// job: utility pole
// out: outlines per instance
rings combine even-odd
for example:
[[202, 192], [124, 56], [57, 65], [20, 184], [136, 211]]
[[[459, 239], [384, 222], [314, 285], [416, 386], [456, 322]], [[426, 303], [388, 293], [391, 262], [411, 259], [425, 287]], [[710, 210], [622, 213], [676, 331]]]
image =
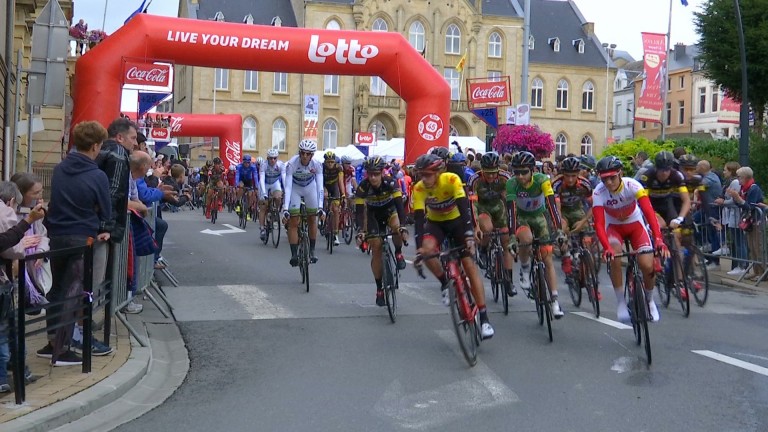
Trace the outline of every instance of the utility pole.
[[524, 5], [524, 23], [523, 27], [522, 56], [521, 87], [520, 104], [528, 104], [528, 84], [529, 62], [529, 50], [530, 28], [530, 18], [531, 0], [525, 0]]
[[734, 4], [737, 23], [737, 30], [739, 38], [739, 45], [741, 69], [741, 97], [740, 122], [739, 157], [739, 163], [743, 166], [749, 165], [749, 137], [750, 139], [749, 119], [748, 78], [745, 39], [739, 1], [734, 0]]

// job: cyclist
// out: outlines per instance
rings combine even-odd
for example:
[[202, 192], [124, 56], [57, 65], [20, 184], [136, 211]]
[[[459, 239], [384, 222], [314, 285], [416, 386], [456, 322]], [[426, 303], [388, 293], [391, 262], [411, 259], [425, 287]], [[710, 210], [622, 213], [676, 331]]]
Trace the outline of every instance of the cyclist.
[[[257, 188], [259, 176], [257, 167], [253, 165], [251, 155], [244, 155], [241, 163], [236, 166], [236, 176], [235, 183], [237, 187], [237, 193], [236, 200], [237, 204], [236, 211], [239, 215], [241, 211], [247, 215], [255, 206], [254, 192]], [[246, 209], [240, 209], [239, 204], [245, 189], [248, 191], [247, 199], [247, 205]]]
[[[371, 157], [366, 163], [367, 178], [362, 181], [355, 191], [355, 210], [357, 223], [360, 228], [357, 238], [358, 242], [362, 242], [366, 234], [362, 227], [366, 227], [368, 234], [384, 234], [388, 225], [393, 234], [392, 238], [398, 270], [403, 270], [406, 266], [402, 251], [403, 239], [407, 239], [408, 232], [404, 227], [404, 210], [401, 193], [392, 177], [383, 175], [385, 161], [379, 157]], [[373, 238], [369, 240], [371, 254], [371, 267], [376, 285], [376, 304], [381, 307], [386, 305], [382, 286], [382, 267], [381, 263], [382, 245], [382, 238]], [[367, 207], [367, 228], [365, 213]]]
[[[575, 157], [569, 157], [562, 161], [560, 170], [561, 174], [556, 177], [552, 185], [563, 221], [563, 231], [567, 234], [580, 232], [589, 227], [589, 223], [592, 217], [591, 203], [592, 199], [592, 188], [588, 179], [579, 175], [581, 168], [581, 161]], [[567, 278], [572, 274], [572, 266], [571, 251], [569, 247], [564, 254], [562, 260], [562, 268]]]
[[208, 176], [209, 180], [208, 185], [208, 189], [206, 193], [206, 218], [210, 219], [211, 216], [210, 211], [210, 204], [213, 199], [215, 194], [220, 204], [218, 210], [222, 211], [222, 190], [224, 186], [224, 170], [221, 159], [219, 157], [215, 157], [212, 165], [208, 171]]
[[258, 186], [262, 199], [259, 204], [260, 237], [263, 242], [266, 238], [266, 231], [265, 227], [266, 219], [266, 213], [268, 209], [269, 199], [275, 199], [278, 203], [282, 201], [282, 185], [285, 184], [285, 172], [283, 162], [278, 160], [279, 151], [273, 148], [267, 151], [267, 158], [266, 162], [262, 162], [258, 170], [259, 176]]
[[[629, 311], [624, 296], [624, 290], [622, 282], [622, 266], [620, 260], [612, 260], [613, 256], [622, 252], [623, 242], [628, 239], [633, 250], [640, 252], [653, 250], [653, 244], [646, 228], [646, 222], [650, 225], [655, 244], [665, 258], [668, 255], [648, 192], [641, 183], [631, 178], [622, 176], [623, 164], [616, 156], [606, 156], [595, 166], [602, 183], [593, 191], [593, 213], [596, 235], [603, 247], [605, 260], [609, 263], [610, 276], [617, 299], [617, 316], [620, 321], [626, 323], [630, 321]], [[639, 254], [636, 259], [642, 272], [652, 321], [660, 320], [659, 311], [652, 297], [655, 280], [653, 256], [649, 254]]]
[[466, 161], [466, 156], [462, 153], [454, 153], [450, 158], [450, 159], [447, 163], [447, 171], [458, 175], [462, 180], [465, 185], [468, 184], [469, 180], [475, 173], [471, 168], [467, 166]]
[[323, 173], [323, 185], [328, 197], [332, 214], [332, 220], [326, 221], [333, 228], [334, 238], [334, 246], [338, 246], [339, 242], [338, 237], [339, 227], [338, 223], [340, 211], [340, 199], [346, 199], [346, 192], [343, 188], [344, 182], [344, 175], [342, 170], [336, 160], [337, 158], [333, 151], [327, 151], [324, 156]]
[[[550, 235], [547, 218], [544, 213], [547, 210], [557, 232], [557, 240], [561, 245], [566, 242], [561, 228], [562, 224], [555, 200], [555, 196], [548, 175], [541, 173], [533, 172], [536, 162], [533, 154], [525, 150], [514, 155], [511, 162], [513, 177], [506, 182], [506, 197], [512, 231], [515, 235], [510, 238], [510, 248], [516, 250], [518, 241], [529, 245], [535, 237], [543, 243], [540, 248], [541, 256], [547, 270], [545, 276], [549, 286], [552, 299], [552, 311], [555, 318], [560, 319], [564, 314], [559, 304], [557, 282], [552, 254], [553, 248], [550, 241]], [[521, 287], [527, 290], [531, 289], [530, 273], [531, 263], [530, 256], [532, 247], [528, 246], [516, 251], [520, 256], [521, 266]]]
[[310, 263], [316, 263], [318, 259], [315, 254], [315, 248], [317, 233], [317, 216], [323, 217], [323, 172], [322, 165], [312, 159], [317, 149], [317, 144], [315, 140], [304, 139], [299, 144], [299, 153], [291, 158], [285, 166], [285, 191], [283, 211], [283, 216], [288, 224], [288, 238], [291, 251], [290, 265], [294, 267], [298, 266], [298, 230], [300, 207], [303, 197], [308, 217], [310, 252]]
[[663, 150], [656, 155], [654, 166], [647, 169], [640, 177], [639, 181], [647, 190], [653, 208], [655, 212], [660, 226], [675, 229], [684, 222], [690, 210], [690, 198], [683, 174], [674, 168], [676, 161], [672, 153]]
[[594, 174], [594, 170], [597, 162], [593, 155], [586, 154], [579, 157], [581, 169], [579, 175], [588, 179], [593, 190], [600, 182], [599, 177]]
[[343, 156], [341, 159], [342, 167], [342, 171], [344, 175], [344, 186], [348, 200], [347, 205], [352, 209], [354, 202], [354, 198], [355, 192], [358, 186], [355, 176], [355, 168], [352, 164], [351, 158], [347, 156]]
[[[494, 330], [489, 321], [485, 303], [485, 295], [482, 279], [474, 262], [474, 236], [470, 206], [460, 178], [455, 174], [445, 172], [445, 161], [436, 155], [429, 154], [418, 157], [415, 168], [421, 173], [421, 179], [413, 188], [412, 201], [415, 217], [415, 236], [418, 255], [425, 255], [437, 253], [446, 236], [450, 237], [456, 245], [465, 243], [467, 247], [462, 254], [461, 263], [468, 278], [472, 294], [478, 306], [481, 323], [481, 337], [485, 339], [493, 336]], [[442, 299], [444, 305], [449, 306], [448, 288], [449, 280], [437, 258], [426, 260], [425, 264], [441, 283]]]
[[[477, 225], [476, 229], [480, 236], [480, 257], [486, 257], [489, 238], [485, 236], [498, 228], [502, 234], [500, 239], [505, 248], [504, 261], [504, 268], [509, 272], [509, 281], [514, 279], [512, 268], [512, 254], [506, 249], [509, 243], [509, 233], [506, 209], [506, 184], [510, 177], [507, 173], [499, 172], [500, 158], [497, 152], [493, 151], [484, 154], [480, 159], [481, 171], [473, 175], [469, 180], [468, 187], [471, 194], [470, 198], [474, 203], [474, 209], [477, 216]], [[513, 296], [517, 294], [513, 285], [509, 283], [504, 287], [506, 295]]]

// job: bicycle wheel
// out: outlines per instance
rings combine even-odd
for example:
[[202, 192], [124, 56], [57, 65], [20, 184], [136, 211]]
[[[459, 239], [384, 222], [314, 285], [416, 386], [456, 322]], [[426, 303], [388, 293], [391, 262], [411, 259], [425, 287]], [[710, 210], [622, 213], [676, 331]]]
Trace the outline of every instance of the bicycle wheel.
[[[667, 272], [663, 272], [656, 275], [655, 285], [658, 291], [659, 296], [661, 301], [665, 308], [668, 308], [670, 302], [671, 294], [671, 286], [673, 282], [671, 280], [671, 274]], [[667, 267], [665, 263], [665, 268]]]
[[[470, 303], [466, 293], [462, 293], [461, 298], [458, 297], [455, 281], [451, 280], [448, 287], [450, 304], [450, 312], [455, 332], [463, 355], [470, 366], [474, 366], [477, 362], [477, 345], [475, 341], [476, 335], [476, 323], [474, 319], [466, 320], [461, 311], [462, 307], [459, 302], [465, 302]], [[467, 308], [472, 307], [467, 304]]]
[[396, 290], [396, 277], [397, 279], [395, 268], [392, 257], [389, 253], [384, 253], [383, 255], [384, 264], [382, 278], [382, 284], [384, 291], [385, 299], [389, 316], [392, 323], [396, 322], [397, 309]]
[[354, 225], [352, 220], [353, 216], [349, 210], [345, 210], [342, 214], [342, 223], [343, 237], [346, 244], [349, 245], [354, 237]]
[[509, 310], [509, 298], [507, 294], [507, 287], [511, 282], [507, 271], [504, 266], [504, 256], [503, 251], [497, 251], [495, 261], [495, 275], [496, 285], [502, 299], [502, 303], [504, 314], [508, 316]]
[[270, 225], [272, 241], [274, 248], [278, 247], [280, 241], [281, 231], [281, 221], [279, 212], [277, 209], [273, 209], [272, 216], [272, 225]]
[[637, 320], [638, 346], [640, 343], [639, 339], [645, 338], [645, 349], [648, 365], [651, 365], [652, 360], [648, 324], [650, 317], [650, 313], [648, 309], [648, 304], [647, 293], [645, 293], [642, 276], [639, 274], [635, 274], [634, 278], [636, 287], [638, 288], [637, 294], [635, 295], [637, 306]]
[[216, 221], [218, 214], [218, 204], [216, 200], [213, 200], [212, 203], [213, 203], [213, 207], [211, 209], [211, 223], [215, 225]]
[[[495, 303], [498, 303], [499, 298], [499, 294], [501, 290], [499, 266], [496, 257], [495, 251], [486, 255], [485, 259], [486, 263], [486, 266], [489, 266], [486, 273], [489, 277], [491, 284], [493, 299]], [[490, 256], [494, 257], [492, 264], [490, 261]]]
[[546, 319], [549, 341], [553, 343], [552, 325], [553, 313], [551, 307], [552, 300], [551, 295], [544, 271], [544, 264], [540, 262], [538, 265], [538, 286], [540, 298], [544, 300], [543, 303], [544, 314]]
[[696, 302], [701, 308], [705, 305], [708, 298], [709, 285], [708, 276], [708, 272], [706, 266], [706, 261], [700, 249], [695, 246], [688, 246], [689, 254], [686, 258], [685, 269], [685, 274], [688, 279], [688, 284], [694, 296]]
[[[628, 265], [626, 273], [625, 284], [625, 297], [628, 307], [636, 343], [639, 347], [642, 337], [640, 323], [640, 314], [638, 305], [641, 303], [637, 301], [638, 296], [637, 289], [642, 289], [642, 284], [638, 287], [636, 281], [634, 272], [632, 267]], [[629, 264], [631, 265], [634, 263], [630, 262]]]
[[544, 310], [543, 301], [541, 296], [541, 292], [538, 286], [538, 280], [539, 276], [537, 267], [532, 265], [531, 270], [530, 276], [531, 290], [536, 308], [538, 319], [539, 325], [543, 327], [544, 321]]
[[597, 275], [593, 262], [591, 254], [587, 253], [581, 253], [581, 273], [588, 296], [588, 298], [593, 307], [593, 311], [596, 318], [600, 318], [599, 287]]
[[303, 252], [302, 256], [300, 259], [300, 265], [302, 269], [302, 274], [303, 278], [302, 282], [304, 282], [306, 288], [306, 292], [309, 292], [309, 241], [305, 230], [304, 235], [301, 241], [301, 248]]
[[239, 203], [240, 207], [239, 218], [239, 225], [241, 229], [245, 229], [247, 223], [248, 217], [247, 200], [244, 194]]
[[327, 249], [329, 254], [333, 254], [334, 242], [334, 226], [333, 222], [334, 212], [331, 209], [326, 216], [326, 222], [325, 226], [326, 230]]
[[579, 281], [572, 276], [566, 276], [566, 283], [568, 286], [569, 292], [574, 306], [579, 307], [581, 303], [582, 299], [582, 290]]
[[[684, 271], [682, 263], [680, 259], [673, 259], [673, 263], [676, 268], [672, 278], [675, 280], [674, 289], [674, 293], [680, 304], [684, 317], [689, 317], [690, 311], [690, 291], [688, 285], [688, 279]], [[678, 274], [683, 277], [677, 278]]]

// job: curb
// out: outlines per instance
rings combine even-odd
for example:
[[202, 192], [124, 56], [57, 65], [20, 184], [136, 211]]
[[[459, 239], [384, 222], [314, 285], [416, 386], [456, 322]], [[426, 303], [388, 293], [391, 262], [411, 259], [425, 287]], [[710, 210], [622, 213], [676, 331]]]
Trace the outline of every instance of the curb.
[[735, 288], [746, 290], [758, 293], [764, 293], [768, 292], [765, 287], [758, 285], [757, 286], [752, 283], [739, 282], [730, 278], [720, 277], [720, 285]]
[[1, 429], [5, 432], [25, 431], [46, 432], [68, 423], [75, 421], [104, 406], [115, 401], [136, 385], [147, 373], [152, 355], [151, 348], [142, 346], [131, 336], [131, 353], [127, 361], [114, 373], [91, 387], [80, 392], [68, 398], [3, 424]]

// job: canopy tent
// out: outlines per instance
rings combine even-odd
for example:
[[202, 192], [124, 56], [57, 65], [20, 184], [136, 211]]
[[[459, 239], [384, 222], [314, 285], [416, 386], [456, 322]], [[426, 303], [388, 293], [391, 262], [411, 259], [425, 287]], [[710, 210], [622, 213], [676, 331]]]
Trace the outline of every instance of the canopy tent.
[[[354, 162], [360, 161], [364, 159], [365, 155], [353, 145], [348, 145], [343, 147], [338, 147], [329, 150], [334, 152], [339, 158], [347, 156]], [[318, 151], [314, 153], [313, 159], [319, 162], [324, 162], [324, 155], [327, 150], [325, 151]]]
[[[370, 146], [369, 155], [373, 155], [380, 156], [387, 160], [393, 159], [402, 159], [404, 154], [405, 142], [404, 138], [394, 138], [388, 141], [378, 141], [375, 146]], [[452, 144], [455, 140], [465, 153], [471, 149], [476, 153], [484, 153], [486, 148], [486, 143], [474, 136], [463, 137], [457, 136], [451, 136], [448, 141]], [[457, 152], [456, 145], [450, 144], [450, 151]]]

